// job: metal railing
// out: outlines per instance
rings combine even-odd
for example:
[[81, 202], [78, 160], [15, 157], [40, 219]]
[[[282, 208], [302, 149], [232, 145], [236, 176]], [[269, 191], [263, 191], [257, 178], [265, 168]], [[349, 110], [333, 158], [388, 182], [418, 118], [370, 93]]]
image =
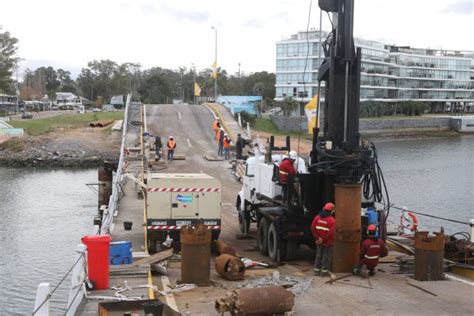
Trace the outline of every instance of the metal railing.
[[125, 152], [126, 136], [128, 131], [129, 121], [128, 123], [131, 98], [131, 94], [128, 94], [125, 108], [124, 113], [123, 127], [122, 136], [122, 140], [120, 150], [120, 156], [117, 171], [113, 180], [112, 191], [109, 202], [108, 208], [104, 211], [100, 233], [101, 234], [110, 234], [110, 229], [113, 222], [114, 213], [116, 212], [120, 195], [121, 193], [121, 185], [124, 179], [124, 170]]
[[[40, 316], [46, 316], [50, 315], [49, 304], [52, 296], [67, 277], [72, 272], [69, 294], [65, 315], [75, 315], [76, 312], [85, 294], [86, 270], [86, 246], [83, 244], [78, 244], [76, 251], [76, 260], [72, 266], [62, 278], [51, 292], [49, 283], [41, 283], [38, 287], [33, 315]], [[113, 180], [112, 191], [109, 202], [108, 208], [104, 211], [101, 229], [95, 228], [95, 233], [106, 234], [110, 234], [113, 218], [118, 206], [118, 202], [122, 193], [122, 184], [124, 180], [124, 170], [126, 142], [126, 137], [129, 125], [129, 114], [131, 98], [131, 94], [128, 93], [124, 114], [122, 137], [119, 162], [116, 173]]]

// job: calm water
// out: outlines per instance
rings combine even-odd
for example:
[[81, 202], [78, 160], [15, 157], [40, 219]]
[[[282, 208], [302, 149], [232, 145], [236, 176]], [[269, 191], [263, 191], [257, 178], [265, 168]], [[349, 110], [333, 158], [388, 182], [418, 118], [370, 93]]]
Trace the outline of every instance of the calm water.
[[[0, 168], [0, 183], [1, 187], [0, 202], [0, 298], [0, 314], [26, 314], [31, 313], [37, 285], [41, 282], [49, 282], [54, 286], [74, 262], [74, 248], [80, 241], [80, 237], [90, 232], [97, 201], [96, 194], [84, 185], [96, 182], [97, 170], [73, 171], [40, 171], [32, 169], [23, 170]], [[377, 142], [380, 163], [383, 169], [392, 201], [399, 206], [405, 205], [419, 211], [467, 221], [474, 216], [474, 136], [454, 138]], [[450, 232], [466, 230], [465, 226], [421, 218], [421, 228], [438, 229], [441, 224]], [[67, 285], [59, 291], [60, 297], [54, 296], [53, 305], [54, 314], [63, 313], [67, 298]], [[392, 211], [391, 221], [398, 222], [399, 211]]]
[[[37, 285], [42, 282], [50, 282], [53, 288], [74, 262], [74, 250], [81, 237], [92, 230], [92, 219], [96, 209], [97, 199], [96, 194], [84, 184], [97, 182], [97, 170], [73, 171], [40, 171], [32, 169], [12, 169], [0, 167], [0, 251], [0, 315], [23, 315], [32, 313]], [[67, 302], [69, 277], [65, 286], [59, 289], [58, 295], [53, 296], [52, 308], [53, 314], [61, 314]]]
[[[400, 207], [405, 205], [410, 209], [447, 218], [451, 218], [467, 222], [474, 217], [474, 136], [469, 136], [448, 138], [381, 142], [376, 143], [380, 163], [386, 180], [391, 202]], [[468, 226], [418, 216], [420, 222], [419, 229], [439, 230], [441, 225], [449, 232], [466, 231]], [[390, 219], [398, 224], [400, 212], [393, 209]]]

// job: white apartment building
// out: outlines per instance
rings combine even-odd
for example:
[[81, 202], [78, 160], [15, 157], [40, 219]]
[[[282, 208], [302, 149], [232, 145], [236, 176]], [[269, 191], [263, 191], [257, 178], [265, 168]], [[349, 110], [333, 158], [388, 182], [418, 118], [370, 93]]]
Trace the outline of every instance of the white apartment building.
[[[386, 44], [374, 41], [355, 38], [355, 46], [362, 48], [361, 77], [361, 85], [360, 96], [361, 102], [370, 100], [391, 103], [397, 103], [405, 101], [420, 101], [429, 103], [432, 111], [442, 111], [455, 106], [461, 106], [466, 110], [474, 111], [474, 62], [473, 55], [457, 51], [452, 51], [428, 49], [417, 49]], [[291, 97], [302, 102], [308, 102], [317, 92], [317, 82], [318, 68], [322, 61], [318, 58], [320, 46], [320, 32], [314, 30], [307, 32], [300, 32], [276, 43], [276, 100], [281, 100], [286, 97]], [[328, 32], [322, 31], [322, 42], [326, 39]], [[324, 99], [324, 88], [320, 97]], [[324, 59], [324, 53], [321, 47], [321, 55]]]

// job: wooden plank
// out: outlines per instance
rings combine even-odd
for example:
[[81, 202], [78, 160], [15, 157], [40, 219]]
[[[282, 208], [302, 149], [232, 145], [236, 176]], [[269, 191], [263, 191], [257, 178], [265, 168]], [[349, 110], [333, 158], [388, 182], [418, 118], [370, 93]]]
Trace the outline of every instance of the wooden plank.
[[171, 257], [172, 255], [173, 257], [173, 249], [167, 249], [169, 250], [162, 251], [145, 258], [138, 260], [133, 263], [133, 265], [140, 265], [149, 264], [161, 261]]

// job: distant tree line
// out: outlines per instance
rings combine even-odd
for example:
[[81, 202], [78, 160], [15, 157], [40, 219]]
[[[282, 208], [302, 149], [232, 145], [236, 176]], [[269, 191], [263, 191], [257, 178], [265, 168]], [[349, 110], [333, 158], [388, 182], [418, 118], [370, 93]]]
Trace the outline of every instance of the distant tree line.
[[389, 116], [397, 115], [416, 116], [421, 115], [429, 111], [430, 107], [429, 105], [423, 102], [415, 101], [407, 101], [403, 102], [391, 103], [372, 101], [360, 102], [360, 108], [359, 113], [361, 118]]
[[[201, 89], [201, 96], [214, 96], [214, 81], [211, 77], [212, 69], [204, 69], [198, 72], [193, 69], [182, 67], [173, 70], [159, 67], [153, 67], [149, 69], [142, 69], [141, 64], [131, 63], [120, 64], [109, 59], [90, 61], [74, 81], [69, 70], [55, 69], [50, 66], [41, 67], [33, 70], [27, 68], [19, 85], [21, 100], [41, 100], [46, 96], [50, 99], [54, 98], [56, 92], [71, 92], [92, 101], [104, 102], [109, 100], [111, 96], [133, 92], [134, 99], [140, 101], [148, 103], [168, 103], [175, 99], [180, 99], [186, 102], [191, 102], [194, 97], [194, 82], [197, 82]], [[264, 105], [270, 105], [275, 96], [275, 74], [264, 71], [248, 74], [230, 74], [224, 69], [218, 67], [218, 95], [260, 95], [265, 100]], [[16, 53], [18, 41], [7, 32], [0, 32], [0, 93], [15, 94], [16, 86], [12, 76], [19, 59]]]

